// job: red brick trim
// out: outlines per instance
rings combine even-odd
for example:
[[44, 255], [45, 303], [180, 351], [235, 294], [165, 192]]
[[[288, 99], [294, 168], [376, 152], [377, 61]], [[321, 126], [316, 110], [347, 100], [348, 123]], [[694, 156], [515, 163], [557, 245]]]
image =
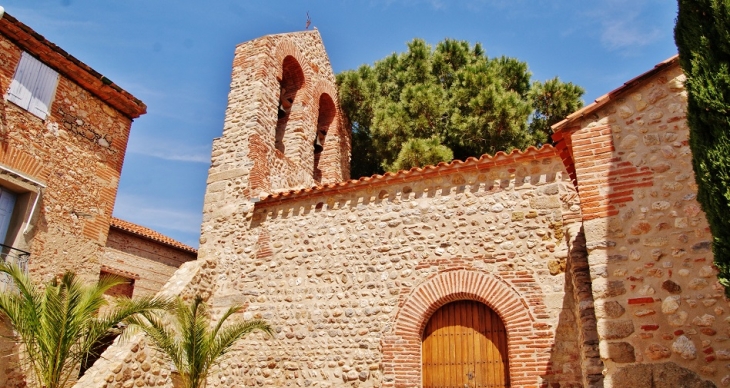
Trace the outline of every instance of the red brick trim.
[[[437, 309], [450, 302], [460, 300], [473, 300], [481, 302], [493, 309], [503, 320], [508, 336], [508, 357], [510, 364], [510, 376], [512, 386], [537, 386], [537, 379], [542, 371], [538, 364], [538, 353], [544, 344], [538, 344], [541, 340], [536, 339], [534, 344], [526, 345], [524, 341], [534, 337], [534, 319], [527, 308], [527, 304], [515, 289], [493, 275], [474, 271], [458, 270], [438, 274], [412, 291], [397, 314], [392, 334], [383, 338], [383, 350], [384, 386], [395, 387], [412, 387], [421, 385], [421, 353], [422, 333], [430, 317]], [[549, 345], [547, 340], [542, 341]]]
[[308, 64], [309, 62], [301, 53], [294, 42], [290, 38], [284, 37], [277, 45], [274, 49], [273, 53], [273, 57], [276, 61], [277, 68], [276, 69], [276, 76], [277, 80], [281, 80], [283, 76], [283, 65], [284, 59], [288, 56], [292, 56], [299, 64], [305, 76], [304, 84], [301, 90], [307, 89], [312, 77], [312, 70], [310, 66], [304, 66], [304, 64]]

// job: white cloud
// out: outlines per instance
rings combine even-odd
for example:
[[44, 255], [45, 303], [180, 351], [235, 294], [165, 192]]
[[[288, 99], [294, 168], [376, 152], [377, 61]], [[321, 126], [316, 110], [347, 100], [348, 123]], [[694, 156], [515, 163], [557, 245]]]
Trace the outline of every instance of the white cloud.
[[636, 15], [632, 19], [626, 20], [608, 20], [603, 22], [603, 31], [601, 35], [601, 41], [604, 46], [610, 50], [615, 50], [645, 46], [654, 42], [660, 37], [660, 31], [655, 28], [646, 29], [642, 30], [641, 26], [636, 24]]
[[144, 155], [166, 160], [208, 164], [210, 161], [210, 145], [193, 145], [177, 144], [173, 142], [165, 141], [158, 138], [152, 139], [148, 138], [137, 140], [139, 138], [132, 138], [127, 151], [128, 153]]
[[202, 213], [169, 208], [159, 204], [158, 200], [141, 196], [119, 193], [116, 200], [114, 211], [114, 215], [119, 218], [156, 230], [162, 229], [182, 232], [182, 233], [198, 235], [200, 232], [200, 226], [202, 222]]
[[73, 20], [66, 15], [61, 16], [57, 13], [53, 13], [58, 17], [49, 17], [39, 12], [37, 8], [12, 7], [6, 7], [7, 12], [29, 26], [33, 26], [34, 29], [42, 29], [47, 33], [51, 32], [60, 34], [70, 29], [93, 30], [102, 26], [94, 21], [85, 21]]
[[613, 51], [618, 50], [628, 52], [648, 45], [658, 40], [661, 36], [661, 30], [647, 22], [645, 16], [651, 6], [646, 0], [610, 0], [596, 3], [596, 8], [587, 12], [588, 17], [600, 25], [600, 39], [603, 46], [607, 49]]

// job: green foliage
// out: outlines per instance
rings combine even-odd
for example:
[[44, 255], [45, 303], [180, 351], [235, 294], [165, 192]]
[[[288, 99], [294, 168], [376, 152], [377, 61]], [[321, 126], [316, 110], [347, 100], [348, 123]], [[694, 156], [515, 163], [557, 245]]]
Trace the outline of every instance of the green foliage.
[[447, 147], [441, 144], [437, 138], [425, 139], [408, 139], [401, 149], [393, 165], [387, 169], [393, 171], [408, 169], [412, 167], [421, 167], [427, 165], [434, 165], [442, 161], [448, 161], [453, 159], [453, 152]]
[[[472, 46], [467, 42], [448, 39], [438, 43], [434, 50], [421, 39], [413, 39], [404, 53], [390, 55], [371, 66], [365, 65], [354, 71], [346, 71], [337, 75], [341, 106], [352, 127], [352, 150], [351, 175], [356, 177], [422, 165], [427, 159], [429, 164], [448, 160], [455, 157], [459, 159], [547, 142], [550, 125], [581, 106], [582, 89], [570, 83], [562, 83], [556, 78], [543, 84], [539, 82], [532, 84], [526, 63], [508, 57], [488, 58], [480, 43]], [[412, 152], [417, 149], [428, 150], [430, 155], [416, 158]]]
[[698, 200], [706, 213], [713, 237], [713, 251], [720, 281], [726, 288], [726, 294], [730, 295], [730, 218], [726, 215], [730, 214], [730, 9], [730, 0], [679, 0], [679, 9], [675, 31], [675, 39], [679, 52], [680, 64], [687, 78], [685, 85], [688, 93], [687, 119], [690, 129], [690, 146], [693, 157], [693, 166], [698, 187]]
[[144, 318], [136, 316], [132, 323], [146, 333], [157, 348], [169, 357], [178, 371], [184, 388], [197, 388], [204, 387], [210, 368], [220, 362], [223, 356], [231, 350], [235, 342], [254, 330], [260, 330], [272, 336], [272, 331], [269, 325], [260, 320], [250, 320], [236, 323], [223, 327], [224, 322], [242, 308], [238, 306], [230, 307], [221, 317], [216, 325], [211, 329], [210, 318], [205, 304], [200, 296], [196, 296], [189, 306], [179, 298], [170, 318], [153, 313], [144, 314]]
[[103, 278], [95, 284], [87, 285], [80, 281], [73, 273], [67, 272], [62, 278], [51, 281], [42, 288], [33, 283], [28, 276], [17, 266], [0, 262], [0, 272], [9, 275], [15, 286], [0, 294], [0, 314], [7, 318], [16, 332], [17, 340], [20, 344], [39, 387], [50, 388], [62, 388], [76, 374], [81, 363], [90, 353], [94, 344], [120, 322], [125, 322], [136, 314], [166, 307], [166, 302], [150, 298], [135, 300], [118, 297], [110, 307], [103, 293], [116, 285], [123, 283], [122, 279], [110, 277]]
[[551, 126], [559, 122], [573, 112], [583, 107], [580, 98], [584, 94], [584, 89], [571, 83], [563, 83], [556, 77], [543, 83], [538, 80], [534, 83], [530, 92], [534, 110], [530, 125], [529, 123], [530, 132], [538, 143], [544, 144], [550, 142]]

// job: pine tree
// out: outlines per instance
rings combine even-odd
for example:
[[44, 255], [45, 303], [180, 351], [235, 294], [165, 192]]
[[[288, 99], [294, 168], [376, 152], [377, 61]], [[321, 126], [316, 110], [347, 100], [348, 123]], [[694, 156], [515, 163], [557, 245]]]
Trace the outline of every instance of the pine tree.
[[556, 78], [545, 83], [531, 83], [531, 76], [526, 63], [507, 57], [489, 58], [480, 44], [471, 45], [467, 42], [447, 39], [439, 43], [433, 49], [421, 39], [413, 39], [404, 53], [390, 55], [371, 66], [365, 65], [354, 71], [346, 71], [337, 76], [341, 105], [352, 128], [352, 149], [351, 176], [357, 177], [458, 159], [545, 143], [550, 135], [549, 125], [582, 106], [581, 96], [584, 89], [570, 83], [563, 83]]
[[687, 78], [685, 85], [688, 93], [687, 119], [690, 130], [690, 145], [695, 176], [698, 187], [698, 199], [707, 216], [713, 238], [713, 252], [719, 273], [718, 277], [730, 296], [730, 238], [730, 195], [730, 0], [680, 0], [674, 39], [679, 51], [680, 64]]

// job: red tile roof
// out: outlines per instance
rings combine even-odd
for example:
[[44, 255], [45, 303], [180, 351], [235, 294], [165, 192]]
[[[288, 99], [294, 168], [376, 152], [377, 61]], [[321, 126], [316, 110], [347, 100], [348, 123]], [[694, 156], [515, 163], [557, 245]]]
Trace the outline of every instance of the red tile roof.
[[563, 120], [555, 124], [551, 128], [555, 134], [565, 128], [568, 124], [597, 110], [627, 91], [632, 88], [643, 84], [651, 77], [667, 68], [679, 63], [679, 56], [675, 55], [657, 64], [654, 68], [626, 82], [621, 86], [596, 99], [594, 102], [580, 109], [569, 115]]
[[181, 250], [192, 253], [197, 253], [197, 249], [184, 244], [151, 229], [126, 221], [113, 217], [112, 216], [110, 227], [130, 233], [140, 237], [144, 238]]
[[271, 194], [261, 199], [260, 204], [273, 204], [292, 199], [299, 199], [311, 196], [317, 196], [325, 193], [354, 191], [366, 187], [380, 186], [395, 183], [405, 183], [419, 180], [430, 176], [451, 174], [462, 171], [475, 171], [487, 168], [500, 166], [527, 160], [541, 159], [557, 155], [557, 151], [551, 145], [544, 145], [539, 149], [533, 146], [528, 147], [525, 151], [515, 150], [509, 153], [501, 151], [492, 156], [485, 154], [479, 158], [469, 157], [465, 161], [455, 160], [449, 163], [442, 162], [435, 166], [431, 165], [420, 168], [416, 167], [396, 172], [388, 172], [383, 175], [376, 174], [371, 177], [362, 177], [357, 180], [350, 180], [338, 183]]
[[6, 37], [18, 46], [61, 74], [73, 81], [128, 117], [134, 119], [145, 113], [147, 108], [145, 104], [101, 74], [68, 53], [12, 16], [5, 12], [0, 19], [0, 33]]

